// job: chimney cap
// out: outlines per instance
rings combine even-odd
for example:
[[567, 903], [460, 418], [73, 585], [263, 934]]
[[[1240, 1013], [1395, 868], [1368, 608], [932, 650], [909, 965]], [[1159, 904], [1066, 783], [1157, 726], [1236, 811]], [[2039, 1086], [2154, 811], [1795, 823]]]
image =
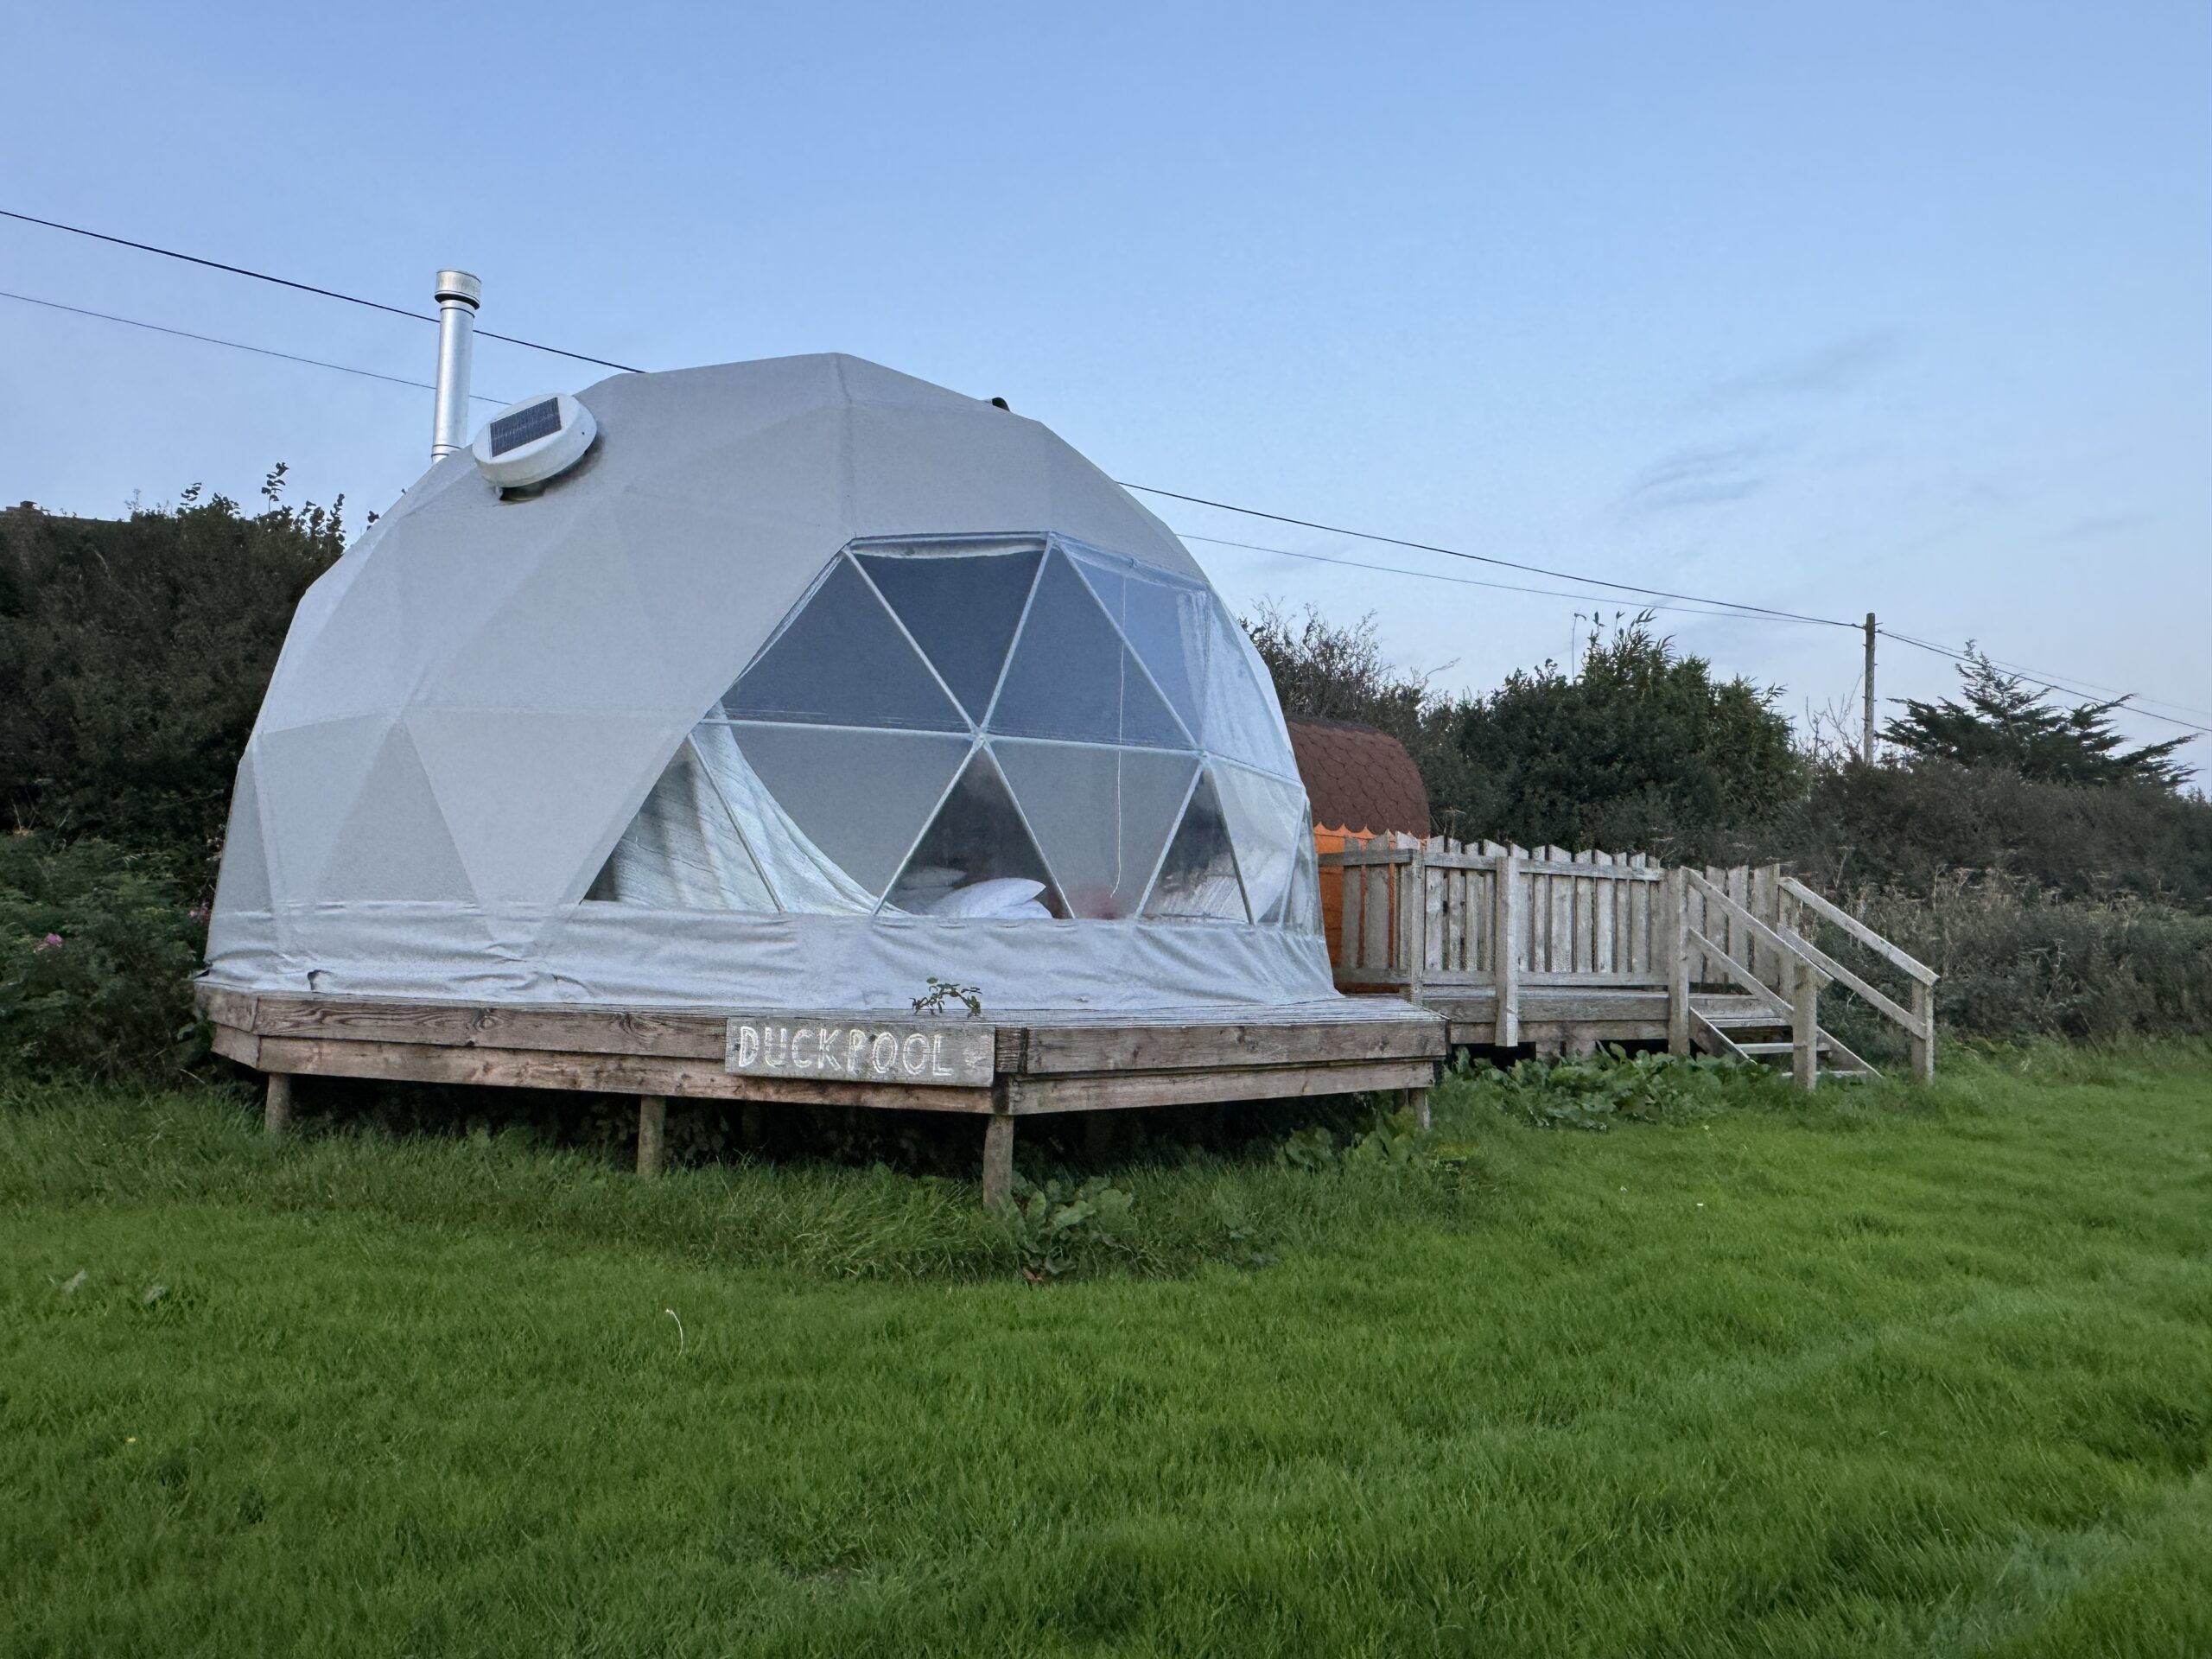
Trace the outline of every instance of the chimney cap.
[[471, 273], [455, 270], [443, 270], [437, 274], [435, 297], [441, 302], [449, 300], [457, 300], [474, 308], [480, 304], [482, 288], [480, 280]]

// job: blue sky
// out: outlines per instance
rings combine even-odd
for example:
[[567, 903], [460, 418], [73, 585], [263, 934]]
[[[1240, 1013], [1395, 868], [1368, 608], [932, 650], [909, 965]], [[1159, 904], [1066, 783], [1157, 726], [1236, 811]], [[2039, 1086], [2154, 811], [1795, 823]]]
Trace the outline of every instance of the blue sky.
[[[854, 352], [1042, 418], [1118, 478], [1583, 573], [1855, 620], [1870, 608], [1902, 632], [2203, 710], [2212, 702], [2212, 5], [2178, 3], [1732, 5], [1671, 5], [343, 8], [86, 5], [13, 13], [0, 204], [427, 310], [434, 270], [458, 264], [485, 279], [484, 326], [653, 368], [831, 348]], [[425, 464], [429, 395], [0, 301], [0, 497], [100, 514], [200, 481], [244, 498], [278, 458], [306, 495], [381, 507]], [[0, 221], [0, 289], [418, 378], [431, 370], [430, 328]], [[1591, 603], [1382, 575], [1193, 542], [1230, 600], [1375, 614], [1390, 654], [1460, 688], [1566, 652]], [[1843, 630], [1668, 616], [1677, 639], [1730, 670], [1788, 686], [1793, 713], [1854, 696], [1858, 639]], [[1162, 514], [1185, 532], [1483, 578], [1554, 584], [1168, 502]], [[590, 383], [600, 371], [487, 342], [477, 389], [506, 397]], [[1885, 643], [1885, 696], [1948, 690], [1940, 659]]]

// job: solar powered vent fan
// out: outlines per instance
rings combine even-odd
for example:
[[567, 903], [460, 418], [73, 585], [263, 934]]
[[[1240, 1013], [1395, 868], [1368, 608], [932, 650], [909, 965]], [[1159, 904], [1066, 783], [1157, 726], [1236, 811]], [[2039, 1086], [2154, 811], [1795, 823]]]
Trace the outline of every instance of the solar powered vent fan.
[[504, 491], [542, 485], [569, 469], [582, 458], [596, 437], [596, 423], [589, 410], [571, 396], [560, 392], [526, 399], [503, 409], [476, 436], [471, 449], [480, 473]]

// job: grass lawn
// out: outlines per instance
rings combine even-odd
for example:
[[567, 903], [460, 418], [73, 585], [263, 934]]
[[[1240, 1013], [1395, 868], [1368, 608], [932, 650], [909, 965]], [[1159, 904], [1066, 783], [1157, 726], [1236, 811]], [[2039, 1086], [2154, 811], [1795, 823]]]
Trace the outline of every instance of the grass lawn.
[[1656, 1122], [1595, 1134], [1532, 1128], [1471, 1084], [1440, 1090], [1434, 1147], [1406, 1161], [1152, 1157], [1113, 1172], [1135, 1201], [1119, 1244], [1085, 1246], [1068, 1278], [1025, 1283], [1020, 1243], [960, 1183], [817, 1164], [695, 1167], [648, 1187], [602, 1160], [522, 1140], [334, 1135], [265, 1145], [238, 1099], [0, 1084], [0, 1654], [1234, 1654], [2197, 1655], [2212, 1640], [2212, 1051], [1955, 1061], [1937, 1087], [1795, 1097], [1717, 1086]]

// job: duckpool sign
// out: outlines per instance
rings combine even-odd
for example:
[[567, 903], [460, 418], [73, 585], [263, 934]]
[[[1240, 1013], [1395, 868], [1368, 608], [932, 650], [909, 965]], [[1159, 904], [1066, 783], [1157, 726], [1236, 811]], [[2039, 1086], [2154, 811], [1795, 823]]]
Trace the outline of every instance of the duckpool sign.
[[788, 1015], [737, 1015], [728, 1018], [725, 1070], [735, 1074], [951, 1087], [987, 1087], [994, 1081], [996, 1027], [969, 1019], [893, 1023], [805, 1020]]

